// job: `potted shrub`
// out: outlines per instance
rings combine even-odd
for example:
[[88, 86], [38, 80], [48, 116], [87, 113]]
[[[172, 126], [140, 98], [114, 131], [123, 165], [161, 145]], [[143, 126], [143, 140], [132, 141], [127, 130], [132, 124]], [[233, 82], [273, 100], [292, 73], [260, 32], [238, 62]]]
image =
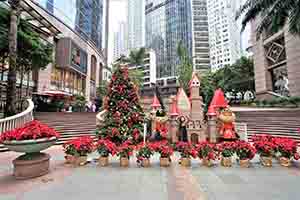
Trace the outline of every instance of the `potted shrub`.
[[272, 140], [272, 137], [268, 136], [258, 136], [254, 138], [254, 147], [255, 147], [257, 152], [260, 156], [260, 160], [263, 166], [270, 167], [272, 166], [272, 157], [274, 154], [275, 146]]
[[118, 152], [117, 154], [120, 158], [120, 166], [123, 167], [128, 167], [129, 165], [129, 159], [132, 154], [133, 154], [133, 150], [134, 150], [132, 145], [130, 141], [127, 141], [125, 142], [118, 147]]
[[221, 156], [221, 165], [225, 167], [231, 167], [232, 165], [232, 156], [234, 155], [235, 151], [236, 143], [234, 142], [223, 142], [217, 146], [218, 148], [218, 150]]
[[150, 145], [146, 143], [147, 144], [141, 144], [137, 146], [137, 151], [136, 155], [137, 159], [137, 163], [143, 167], [150, 167], [150, 157], [154, 154], [154, 150], [153, 149]]
[[243, 141], [238, 141], [236, 144], [236, 154], [238, 158], [240, 166], [243, 168], [248, 168], [250, 165], [250, 159], [251, 161], [254, 157], [256, 152], [256, 150], [250, 143]]
[[170, 166], [171, 158], [170, 158], [173, 153], [174, 152], [172, 147], [169, 145], [167, 140], [162, 140], [164, 141], [155, 142], [151, 144], [151, 146], [154, 150], [160, 154], [160, 166], [162, 167], [166, 167]]
[[282, 166], [288, 167], [291, 165], [291, 161], [293, 158], [297, 160], [299, 159], [299, 155], [297, 152], [297, 144], [294, 140], [287, 138], [276, 138], [276, 141], [278, 145], [277, 148], [279, 155], [279, 161]]
[[176, 145], [176, 150], [179, 151], [181, 156], [181, 160], [180, 164], [185, 167], [190, 167], [191, 165], [191, 157], [196, 158], [197, 156], [197, 152], [193, 147], [191, 143], [185, 142], [178, 142]]
[[74, 159], [73, 164], [77, 166], [81, 165], [85, 165], [87, 160], [87, 156], [88, 154], [93, 152], [94, 147], [93, 140], [90, 136], [83, 136], [71, 140], [64, 144], [63, 146], [65, 153], [74, 156], [73, 159]]
[[99, 165], [102, 166], [107, 166], [109, 163], [109, 155], [115, 156], [114, 155], [116, 154], [117, 150], [115, 144], [109, 140], [105, 140], [99, 139], [96, 145], [96, 147], [98, 152], [100, 156], [99, 159]]
[[60, 135], [54, 129], [50, 128], [46, 125], [36, 120], [34, 120], [26, 124], [22, 127], [9, 131], [0, 134], [0, 143], [4, 143], [5, 147], [12, 151], [23, 153], [26, 153], [20, 156], [13, 161], [14, 167], [14, 173], [15, 177], [19, 179], [23, 179], [35, 177], [43, 175], [49, 172], [49, 163], [50, 155], [43, 153], [39, 152], [48, 148], [54, 144]]
[[213, 160], [214, 162], [217, 158], [218, 160], [218, 153], [215, 148], [215, 145], [207, 142], [201, 142], [196, 146], [196, 150], [200, 159], [202, 159], [202, 163], [204, 166], [211, 167], [213, 164]]

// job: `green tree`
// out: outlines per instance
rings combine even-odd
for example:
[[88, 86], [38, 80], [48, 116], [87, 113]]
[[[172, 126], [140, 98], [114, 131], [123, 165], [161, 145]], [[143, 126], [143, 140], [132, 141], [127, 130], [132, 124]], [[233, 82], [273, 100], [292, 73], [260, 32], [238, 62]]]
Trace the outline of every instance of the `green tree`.
[[296, 35], [300, 35], [300, 1], [298, 0], [247, 0], [245, 4], [241, 7], [237, 14], [236, 18], [243, 16], [242, 21], [242, 26], [243, 30], [249, 22], [256, 18], [260, 20], [256, 29], [258, 38], [265, 29], [270, 29], [273, 31], [277, 31], [284, 26], [286, 22], [288, 22], [289, 32]]
[[237, 62], [232, 65], [228, 65], [214, 72], [208, 72], [203, 75], [201, 79], [201, 91], [205, 105], [206, 105], [206, 109], [212, 98], [215, 90], [220, 87], [224, 92], [231, 92], [235, 94], [241, 92], [243, 96], [246, 91], [250, 91], [255, 92], [254, 70], [254, 66], [252, 60], [245, 57], [241, 57]]
[[[9, 58], [9, 68], [8, 73], [7, 90], [6, 99], [5, 116], [10, 116], [16, 114], [16, 83], [17, 63], [16, 65], [17, 59], [17, 41], [18, 25], [18, 21], [20, 14], [20, 4], [21, 0], [9, 0], [10, 8], [10, 20], [8, 36], [9, 52], [8, 56]], [[5, 0], [0, 0], [3, 1]]]
[[[14, 99], [14, 103], [16, 100], [16, 78], [17, 72], [19, 72], [21, 81], [20, 86], [20, 93], [22, 89], [24, 74], [27, 74], [29, 78], [29, 72], [33, 70], [38, 70], [44, 67], [52, 61], [52, 55], [53, 49], [52, 45], [42, 40], [38, 34], [33, 29], [29, 23], [24, 20], [20, 19], [18, 24], [17, 37], [17, 49], [21, 49], [23, 50], [16, 53], [16, 59], [13, 67], [11, 67], [11, 63], [9, 62], [8, 82], [7, 89], [7, 99]], [[8, 30], [11, 25], [10, 11], [4, 8], [0, 8], [0, 33], [1, 31], [0, 40], [1, 41], [0, 48], [0, 55], [3, 64], [9, 55], [10, 57], [10, 43], [11, 43]], [[16, 114], [15, 105], [11, 106], [8, 102], [6, 109], [6, 116]], [[27, 93], [28, 95], [29, 82], [27, 82]], [[11, 82], [14, 80], [14, 83]]]
[[180, 86], [185, 90], [188, 95], [189, 92], [189, 82], [191, 79], [193, 71], [193, 66], [192, 61], [188, 54], [187, 50], [184, 46], [181, 40], [178, 44], [177, 49], [177, 55], [178, 55], [180, 60], [180, 64], [177, 69], [179, 76], [178, 78]]

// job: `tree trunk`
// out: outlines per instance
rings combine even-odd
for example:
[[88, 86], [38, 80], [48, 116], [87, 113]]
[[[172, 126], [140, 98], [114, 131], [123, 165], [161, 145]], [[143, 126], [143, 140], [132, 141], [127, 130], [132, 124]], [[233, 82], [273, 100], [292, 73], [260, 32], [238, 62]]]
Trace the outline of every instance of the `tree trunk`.
[[19, 96], [21, 101], [22, 101], [22, 97], [23, 91], [22, 93], [23, 83], [24, 77], [24, 73], [23, 66], [20, 71], [20, 81]]
[[14, 0], [16, 1], [11, 1], [10, 21], [9, 40], [9, 68], [8, 75], [7, 88], [6, 105], [5, 112], [5, 116], [11, 116], [15, 114], [16, 114], [16, 71], [17, 65], [16, 67], [17, 51], [17, 38], [18, 20], [18, 16], [19, 14], [18, 9], [20, 2], [20, 0]]
[[28, 71], [27, 74], [27, 79], [26, 92], [26, 96], [28, 99], [29, 95], [29, 87], [30, 75], [30, 71]]

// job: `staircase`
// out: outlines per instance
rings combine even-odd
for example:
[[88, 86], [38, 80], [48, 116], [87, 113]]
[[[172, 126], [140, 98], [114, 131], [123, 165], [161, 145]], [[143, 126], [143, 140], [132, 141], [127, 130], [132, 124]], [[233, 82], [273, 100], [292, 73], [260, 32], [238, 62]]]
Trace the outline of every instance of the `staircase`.
[[[96, 113], [65, 113], [59, 112], [61, 113], [51, 112], [47, 112], [43, 113], [34, 113], [34, 119], [36, 119], [46, 124], [50, 127], [55, 129], [55, 130], [61, 134], [61, 136], [57, 142], [56, 144], [62, 144], [67, 141], [71, 139], [75, 138], [79, 136], [95, 136], [96, 124]], [[7, 151], [7, 150], [1, 143], [0, 146], [0, 152]]]
[[247, 123], [248, 133], [248, 137], [251, 142], [251, 136], [257, 134], [269, 134], [273, 136], [284, 137], [295, 139], [300, 144], [300, 109], [279, 109], [277, 110], [255, 110], [235, 111], [237, 118], [237, 122], [243, 122]]
[[50, 127], [55, 129], [55, 130], [61, 134], [61, 136], [57, 142], [57, 144], [62, 144], [71, 139], [75, 138], [79, 136], [95, 136], [96, 126], [96, 113], [86, 113], [88, 112], [80, 113], [75, 112], [73, 113], [65, 113], [61, 112], [57, 113], [53, 112], [47, 112], [43, 113], [36, 113], [34, 114], [34, 118], [46, 124]]

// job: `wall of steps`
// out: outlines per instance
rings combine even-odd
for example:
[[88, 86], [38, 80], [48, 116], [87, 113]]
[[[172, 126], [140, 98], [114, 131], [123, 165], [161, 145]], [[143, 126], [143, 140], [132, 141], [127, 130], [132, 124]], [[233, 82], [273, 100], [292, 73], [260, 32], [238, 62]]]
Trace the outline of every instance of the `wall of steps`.
[[244, 111], [236, 111], [237, 118], [237, 122], [243, 122], [247, 123], [248, 129], [248, 137], [251, 142], [251, 136], [258, 134], [269, 134], [273, 136], [286, 137], [294, 139], [299, 143], [300, 141], [300, 109], [288, 109], [284, 110], [264, 110], [248, 111], [250, 110]]
[[[61, 136], [57, 142], [56, 144], [62, 144], [71, 139], [75, 138], [79, 136], [95, 136], [96, 126], [96, 113], [65, 113], [45, 112], [43, 113], [36, 113], [34, 114], [34, 118], [46, 124], [50, 127], [53, 128], [61, 134]], [[0, 145], [0, 152], [7, 151], [1, 143]]]

